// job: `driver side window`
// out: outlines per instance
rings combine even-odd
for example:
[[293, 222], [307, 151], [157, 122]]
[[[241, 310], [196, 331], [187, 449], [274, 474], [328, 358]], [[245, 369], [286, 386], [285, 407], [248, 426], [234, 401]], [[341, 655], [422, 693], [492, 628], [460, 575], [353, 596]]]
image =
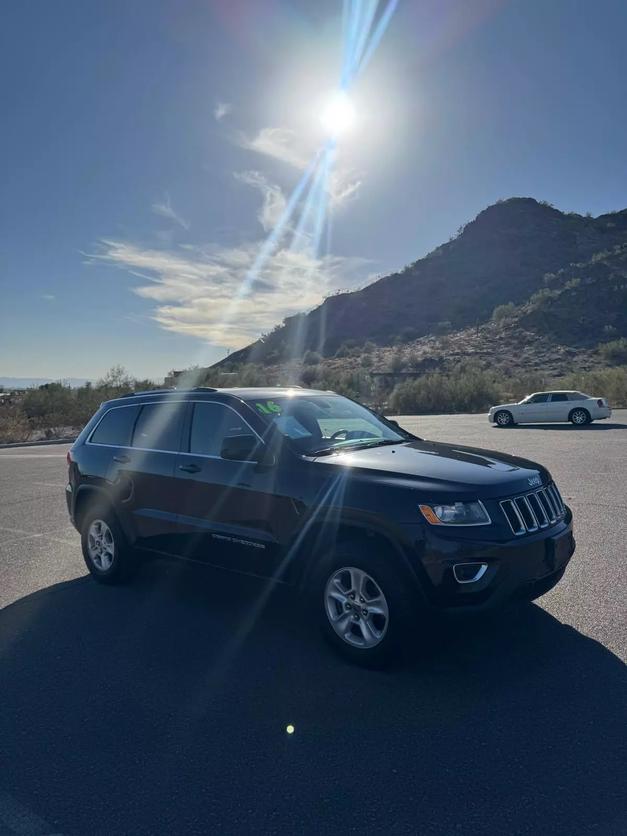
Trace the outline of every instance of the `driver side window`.
[[219, 457], [224, 440], [231, 437], [250, 434], [251, 430], [240, 416], [232, 409], [222, 404], [214, 402], [196, 402], [194, 406], [190, 435], [189, 452], [201, 455]]

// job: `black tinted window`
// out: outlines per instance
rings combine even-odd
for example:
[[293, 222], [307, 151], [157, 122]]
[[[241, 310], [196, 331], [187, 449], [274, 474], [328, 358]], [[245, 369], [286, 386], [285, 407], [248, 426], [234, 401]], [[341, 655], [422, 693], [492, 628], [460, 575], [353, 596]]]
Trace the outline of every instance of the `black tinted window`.
[[551, 396], [551, 402], [561, 402], [568, 401], [568, 395], [565, 393], [553, 393]]
[[142, 407], [133, 436], [133, 447], [143, 448], [166, 451], [178, 451], [179, 447], [180, 429], [184, 404], [150, 404]]
[[530, 401], [532, 403], [539, 403], [548, 402], [549, 398], [549, 394], [547, 393], [542, 393], [544, 394], [539, 394], [532, 397]]
[[251, 428], [231, 409], [221, 404], [208, 402], [194, 404], [194, 409], [190, 439], [190, 452], [205, 455], [219, 456], [223, 441], [226, 437], [252, 434]]
[[134, 406], [113, 408], [105, 414], [91, 437], [91, 443], [106, 444], [118, 446], [130, 446], [133, 427], [140, 407]]

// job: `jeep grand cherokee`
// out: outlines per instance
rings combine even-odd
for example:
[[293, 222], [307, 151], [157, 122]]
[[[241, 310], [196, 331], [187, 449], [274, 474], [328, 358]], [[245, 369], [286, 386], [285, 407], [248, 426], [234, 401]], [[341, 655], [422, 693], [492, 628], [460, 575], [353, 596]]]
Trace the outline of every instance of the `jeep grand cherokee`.
[[135, 394], [103, 403], [68, 452], [69, 476], [66, 494], [70, 517], [81, 535], [85, 563], [96, 581], [113, 585], [130, 577], [142, 553], [154, 551], [295, 584], [306, 594], [327, 638], [342, 652], [357, 662], [375, 666], [391, 659], [417, 631], [417, 620], [432, 609], [477, 609], [519, 598], [532, 600], [558, 583], [573, 552], [572, 517], [548, 471], [539, 464], [500, 453], [423, 440], [356, 402], [332, 393], [294, 388], [196, 390], [159, 390]]

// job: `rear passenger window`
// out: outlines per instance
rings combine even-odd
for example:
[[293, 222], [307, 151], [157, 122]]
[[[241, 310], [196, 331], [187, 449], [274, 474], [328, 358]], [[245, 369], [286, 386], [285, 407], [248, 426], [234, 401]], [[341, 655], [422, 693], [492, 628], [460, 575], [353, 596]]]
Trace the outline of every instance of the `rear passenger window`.
[[248, 434], [252, 432], [243, 420], [231, 409], [222, 404], [209, 402], [197, 402], [194, 406], [190, 438], [190, 452], [202, 455], [207, 455], [219, 457], [224, 439], [233, 436]]
[[179, 443], [184, 404], [163, 404], [148, 404], [143, 406], [137, 422], [133, 436], [132, 446], [138, 448], [177, 452], [179, 448]]
[[565, 393], [555, 393], [551, 395], [551, 402], [561, 402], [568, 401], [568, 395]]
[[138, 405], [125, 407], [113, 408], [106, 413], [96, 428], [90, 439], [91, 443], [118, 446], [130, 446], [133, 427], [139, 411]]

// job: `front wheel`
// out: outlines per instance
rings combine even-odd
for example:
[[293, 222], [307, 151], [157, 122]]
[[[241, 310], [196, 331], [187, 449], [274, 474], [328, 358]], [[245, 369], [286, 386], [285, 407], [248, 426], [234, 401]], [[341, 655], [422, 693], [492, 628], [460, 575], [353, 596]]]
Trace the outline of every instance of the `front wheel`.
[[573, 409], [570, 415], [570, 420], [574, 425], [579, 426], [583, 426], [591, 422], [591, 417], [589, 413], [586, 409], [581, 408]]
[[94, 507], [85, 514], [81, 528], [81, 542], [83, 555], [87, 568], [96, 581], [103, 584], [112, 585], [126, 582], [132, 575], [136, 567], [136, 558], [114, 514], [108, 509]]
[[383, 667], [400, 658], [407, 647], [416, 640], [416, 614], [417, 596], [412, 595], [412, 582], [403, 582], [390, 554], [367, 551], [367, 545], [347, 544], [325, 560], [317, 573], [313, 591], [314, 602], [324, 636], [341, 655], [353, 662], [368, 667]]
[[497, 412], [494, 418], [495, 424], [500, 427], [508, 427], [514, 424], [513, 416], [510, 412], [505, 410], [500, 410], [502, 411]]

